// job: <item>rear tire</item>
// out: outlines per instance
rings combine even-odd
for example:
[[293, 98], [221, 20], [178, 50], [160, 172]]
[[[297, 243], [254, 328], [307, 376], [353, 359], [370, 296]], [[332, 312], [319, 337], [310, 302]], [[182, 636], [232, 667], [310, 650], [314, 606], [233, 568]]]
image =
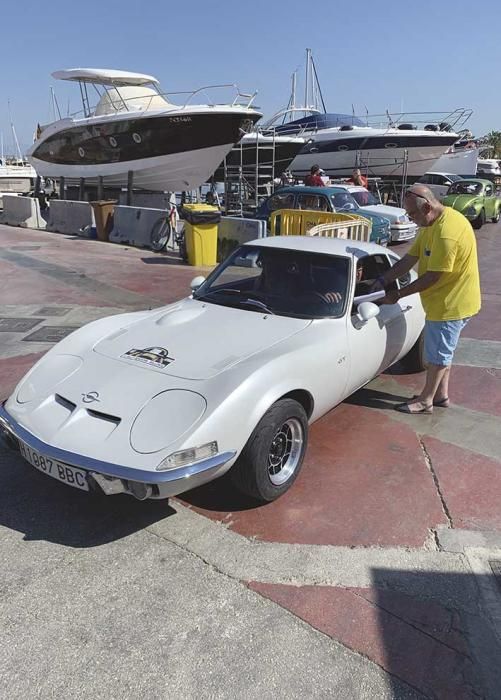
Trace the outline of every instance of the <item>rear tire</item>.
[[491, 219], [492, 223], [498, 223], [500, 219], [500, 211], [498, 210], [497, 214]]
[[272, 405], [256, 426], [235, 464], [230, 471], [232, 482], [238, 490], [251, 497], [262, 502], [274, 501], [289, 489], [297, 478], [302, 465], [308, 438], [308, 420], [305, 410], [297, 401], [290, 399], [281, 399]]
[[166, 215], [157, 221], [152, 227], [150, 235], [150, 243], [152, 251], [159, 252], [165, 248], [170, 238], [171, 232], [171, 227]]
[[486, 220], [484, 208], [479, 212], [479, 214], [472, 222], [472, 226], [473, 228], [478, 230], [479, 229], [484, 225]]
[[424, 371], [426, 369], [426, 365], [424, 357], [424, 330], [423, 330], [409, 352], [407, 354], [402, 360], [402, 364], [408, 373], [416, 373]]

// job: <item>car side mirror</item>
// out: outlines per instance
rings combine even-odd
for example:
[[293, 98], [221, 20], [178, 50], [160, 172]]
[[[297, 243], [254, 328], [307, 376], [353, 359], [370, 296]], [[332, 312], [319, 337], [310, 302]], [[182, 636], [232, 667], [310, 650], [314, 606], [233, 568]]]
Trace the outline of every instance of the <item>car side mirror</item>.
[[193, 294], [203, 283], [204, 283], [206, 278], [200, 275], [193, 278], [190, 283], [190, 287]]
[[370, 320], [378, 316], [380, 312], [380, 307], [372, 302], [363, 302], [358, 305], [357, 310], [358, 311], [357, 315], [359, 320], [362, 324], [366, 324]]

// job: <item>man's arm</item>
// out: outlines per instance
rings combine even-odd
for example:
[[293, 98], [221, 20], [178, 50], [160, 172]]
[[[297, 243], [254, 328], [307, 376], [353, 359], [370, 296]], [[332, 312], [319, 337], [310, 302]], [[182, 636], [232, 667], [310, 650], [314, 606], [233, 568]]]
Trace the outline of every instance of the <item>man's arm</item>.
[[412, 283], [399, 290], [391, 290], [387, 292], [385, 297], [381, 301], [382, 304], [394, 304], [399, 299], [427, 289], [435, 284], [443, 274], [447, 274], [442, 272], [428, 271]]
[[412, 256], [407, 253], [404, 257], [377, 279], [373, 287], [373, 291], [382, 290], [389, 284], [410, 271], [412, 267], [416, 264], [418, 257]]

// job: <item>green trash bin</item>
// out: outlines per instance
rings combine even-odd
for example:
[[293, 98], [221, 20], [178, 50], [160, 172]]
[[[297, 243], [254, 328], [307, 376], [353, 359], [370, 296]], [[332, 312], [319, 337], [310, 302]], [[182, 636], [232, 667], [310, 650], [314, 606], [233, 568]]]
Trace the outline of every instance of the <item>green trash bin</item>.
[[187, 204], [182, 207], [181, 211], [181, 215], [185, 222], [184, 231], [186, 250], [189, 265], [200, 266], [212, 266], [216, 264], [217, 258], [218, 225], [221, 218], [221, 213], [217, 207], [205, 204]]

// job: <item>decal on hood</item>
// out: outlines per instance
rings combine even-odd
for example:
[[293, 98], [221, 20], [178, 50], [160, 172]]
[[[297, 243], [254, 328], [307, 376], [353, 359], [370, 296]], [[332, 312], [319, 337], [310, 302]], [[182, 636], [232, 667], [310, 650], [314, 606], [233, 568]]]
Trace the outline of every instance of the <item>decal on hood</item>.
[[169, 357], [168, 350], [162, 347], [149, 347], [151, 348], [137, 349], [130, 349], [120, 357], [140, 362], [159, 368], [164, 368], [174, 361], [174, 358]]

